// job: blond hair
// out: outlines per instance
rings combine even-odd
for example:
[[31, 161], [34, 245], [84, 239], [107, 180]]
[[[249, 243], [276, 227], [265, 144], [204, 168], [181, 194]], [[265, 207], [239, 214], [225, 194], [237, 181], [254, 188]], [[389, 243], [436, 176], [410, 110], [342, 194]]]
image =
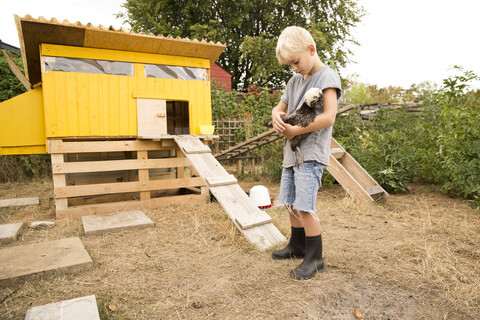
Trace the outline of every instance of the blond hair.
[[291, 26], [284, 29], [280, 35], [278, 39], [276, 50], [276, 55], [279, 62], [283, 64], [288, 64], [292, 58], [294, 56], [301, 53], [307, 52], [309, 45], [313, 45], [316, 50], [315, 43], [310, 33], [305, 29], [301, 27], [295, 26]]

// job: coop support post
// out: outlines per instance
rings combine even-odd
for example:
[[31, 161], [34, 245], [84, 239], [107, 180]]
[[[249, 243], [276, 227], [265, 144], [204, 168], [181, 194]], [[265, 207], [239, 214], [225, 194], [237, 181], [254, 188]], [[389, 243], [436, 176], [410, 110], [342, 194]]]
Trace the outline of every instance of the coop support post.
[[[66, 187], [66, 179], [65, 174], [56, 174], [54, 169], [52, 173], [54, 188], [57, 188]], [[67, 209], [68, 207], [68, 199], [65, 197], [59, 198], [61, 197], [55, 197], [55, 207], [57, 212], [60, 210]], [[58, 164], [63, 164], [64, 162], [64, 155], [62, 154], [51, 154], [51, 156], [52, 168], [53, 168]]]
[[[145, 185], [148, 185], [149, 177], [149, 169], [139, 169], [138, 172], [139, 178], [139, 182]], [[144, 160], [148, 159], [148, 151], [137, 151], [137, 159], [140, 160]], [[150, 191], [141, 191], [140, 194], [140, 200], [149, 200], [150, 198]]]

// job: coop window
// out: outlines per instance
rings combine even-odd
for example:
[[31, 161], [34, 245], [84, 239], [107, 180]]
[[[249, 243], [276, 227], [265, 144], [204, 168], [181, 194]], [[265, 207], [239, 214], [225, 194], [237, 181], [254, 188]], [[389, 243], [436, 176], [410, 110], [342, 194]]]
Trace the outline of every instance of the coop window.
[[54, 71], [85, 73], [117, 75], [134, 76], [134, 64], [129, 62], [125, 62], [101, 60], [77, 58], [56, 57], [48, 56], [42, 56], [42, 62], [43, 72]]
[[208, 76], [207, 69], [201, 68], [178, 66], [167, 65], [149, 64], [145, 64], [145, 77], [171, 79], [195, 80], [206, 81], [208, 80]]

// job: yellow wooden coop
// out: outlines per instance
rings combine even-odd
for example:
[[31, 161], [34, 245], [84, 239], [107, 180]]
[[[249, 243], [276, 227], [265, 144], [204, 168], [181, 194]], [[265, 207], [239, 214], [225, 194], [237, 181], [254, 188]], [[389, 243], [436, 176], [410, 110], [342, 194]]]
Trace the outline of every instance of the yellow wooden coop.
[[209, 190], [217, 199], [233, 222], [249, 241], [263, 250], [286, 240], [273, 224], [270, 217], [256, 206], [239, 186], [236, 179], [225, 170], [213, 156], [207, 144], [214, 139], [212, 122], [210, 68], [226, 47], [222, 44], [204, 41], [140, 34], [99, 26], [38, 18], [15, 16], [25, 71], [25, 77], [10, 60], [11, 68], [29, 91], [0, 104], [0, 155], [47, 153], [51, 155], [56, 217], [61, 218], [153, 207], [197, 201], [205, 201], [210, 198]]
[[[173, 201], [188, 201], [209, 196], [200, 190], [205, 184], [199, 177], [190, 177], [189, 164], [171, 137], [180, 134], [197, 135], [205, 141], [212, 138], [212, 120], [210, 86], [210, 68], [225, 48], [224, 44], [210, 42], [133, 33], [128, 31], [57, 20], [15, 16], [26, 77], [22, 81], [29, 91], [0, 104], [0, 155], [51, 153], [57, 217], [111, 211], [117, 208], [131, 208], [169, 203]], [[178, 194], [180, 188], [184, 194]]]

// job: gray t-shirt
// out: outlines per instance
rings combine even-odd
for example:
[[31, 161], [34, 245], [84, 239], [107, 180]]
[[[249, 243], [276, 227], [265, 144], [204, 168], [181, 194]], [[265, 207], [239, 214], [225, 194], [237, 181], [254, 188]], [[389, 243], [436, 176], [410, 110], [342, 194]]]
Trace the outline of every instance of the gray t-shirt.
[[[338, 101], [341, 95], [341, 83], [339, 75], [330, 67], [325, 65], [313, 75], [304, 80], [301, 74], [294, 75], [288, 82], [285, 90], [281, 98], [282, 101], [288, 105], [288, 110], [287, 115], [291, 114], [303, 104], [305, 93], [311, 88], [320, 88], [322, 91], [328, 88], [333, 88], [337, 89], [337, 107]], [[301, 143], [300, 150], [303, 156], [303, 161], [314, 161], [327, 166], [329, 163], [330, 143], [332, 132], [332, 126], [330, 126], [313, 132]], [[294, 166], [295, 156], [290, 146], [290, 142], [285, 139], [284, 150], [284, 157], [283, 166], [285, 168]], [[317, 114], [323, 113], [323, 107], [317, 106], [315, 110]]]

